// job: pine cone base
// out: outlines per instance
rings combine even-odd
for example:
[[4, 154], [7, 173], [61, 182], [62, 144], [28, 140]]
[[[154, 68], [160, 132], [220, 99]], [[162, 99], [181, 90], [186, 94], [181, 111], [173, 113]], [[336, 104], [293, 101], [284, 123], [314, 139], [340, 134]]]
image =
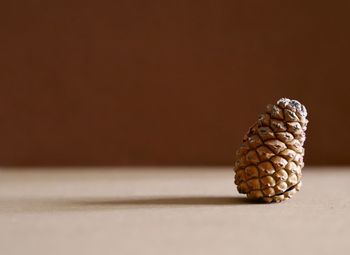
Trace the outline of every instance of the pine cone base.
[[267, 106], [265, 113], [261, 114], [257, 122], [252, 126], [244, 137], [243, 142], [236, 153], [236, 159], [234, 168], [235, 172], [235, 183], [240, 194], [246, 194], [248, 198], [269, 203], [274, 202], [279, 202], [291, 198], [296, 192], [300, 190], [302, 174], [301, 170], [304, 166], [304, 151], [305, 133], [308, 121], [306, 118], [307, 114], [306, 108], [299, 101], [282, 98], [276, 104]]

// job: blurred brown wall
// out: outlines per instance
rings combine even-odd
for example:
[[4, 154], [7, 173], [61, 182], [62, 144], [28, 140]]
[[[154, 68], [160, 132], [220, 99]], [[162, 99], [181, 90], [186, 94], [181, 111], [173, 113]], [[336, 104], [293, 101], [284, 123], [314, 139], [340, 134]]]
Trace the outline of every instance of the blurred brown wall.
[[350, 34], [350, 1], [81, 1], [3, 1], [0, 16], [0, 161], [1, 165], [212, 165], [232, 164], [233, 153], [247, 128], [253, 123], [266, 104], [283, 97], [297, 98], [309, 108], [310, 120], [307, 147], [307, 164], [349, 164], [350, 160], [348, 149], [350, 142], [349, 130]]

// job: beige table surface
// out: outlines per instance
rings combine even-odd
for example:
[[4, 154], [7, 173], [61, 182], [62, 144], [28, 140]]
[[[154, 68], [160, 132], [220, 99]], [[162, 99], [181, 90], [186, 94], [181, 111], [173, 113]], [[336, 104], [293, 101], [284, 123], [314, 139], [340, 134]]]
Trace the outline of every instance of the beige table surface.
[[304, 172], [304, 185], [302, 191], [296, 194], [293, 199], [279, 204], [250, 204], [233, 187], [233, 173], [230, 167], [214, 168], [162, 168], [132, 168], [60, 169], [28, 169], [19, 171], [14, 169], [0, 169], [0, 255], [23, 254], [28, 255], [85, 254], [260, 254], [350, 254], [350, 168], [306, 168]]

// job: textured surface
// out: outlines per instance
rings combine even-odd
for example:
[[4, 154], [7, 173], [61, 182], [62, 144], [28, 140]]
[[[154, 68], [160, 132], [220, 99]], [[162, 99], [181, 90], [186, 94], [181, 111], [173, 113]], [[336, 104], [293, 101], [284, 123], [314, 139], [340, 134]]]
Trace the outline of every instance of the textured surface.
[[266, 202], [279, 202], [291, 198], [293, 194], [300, 190], [302, 174], [302, 169], [304, 166], [304, 158], [305, 151], [303, 146], [306, 138], [305, 132], [308, 124], [306, 108], [299, 101], [282, 98], [275, 104], [269, 104], [253, 126], [249, 129], [248, 133], [244, 136], [243, 141], [236, 153], [236, 159], [234, 167], [235, 173], [235, 183], [239, 192], [247, 195], [249, 198], [262, 200]]
[[287, 255], [304, 254], [349, 254], [350, 222], [350, 169], [339, 169], [333, 168], [315, 169], [305, 168], [303, 177], [304, 185], [302, 190], [295, 195], [294, 199], [277, 204], [249, 204], [244, 196], [232, 191], [233, 168], [184, 168], [156, 169], [148, 168], [113, 171], [104, 171], [100, 169], [85, 171], [24, 171], [0, 171], [0, 254], [12, 255], [105, 254], [175, 254], [264, 254], [282, 253]]

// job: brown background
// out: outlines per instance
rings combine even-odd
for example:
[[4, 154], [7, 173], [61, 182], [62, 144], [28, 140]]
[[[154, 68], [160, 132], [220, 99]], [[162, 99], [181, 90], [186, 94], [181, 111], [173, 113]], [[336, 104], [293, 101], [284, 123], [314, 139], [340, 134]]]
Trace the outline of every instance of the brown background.
[[349, 151], [349, 84], [350, 36], [349, 32], [350, 16], [349, 1], [92, 1], [56, 1], [8, 1], [2, 4], [0, 16], [0, 48], [0, 165], [217, 165], [231, 164], [234, 151], [246, 130], [265, 106], [281, 97], [291, 97], [299, 100], [307, 106], [310, 114], [310, 122], [307, 145], [307, 164], [350, 164]]

